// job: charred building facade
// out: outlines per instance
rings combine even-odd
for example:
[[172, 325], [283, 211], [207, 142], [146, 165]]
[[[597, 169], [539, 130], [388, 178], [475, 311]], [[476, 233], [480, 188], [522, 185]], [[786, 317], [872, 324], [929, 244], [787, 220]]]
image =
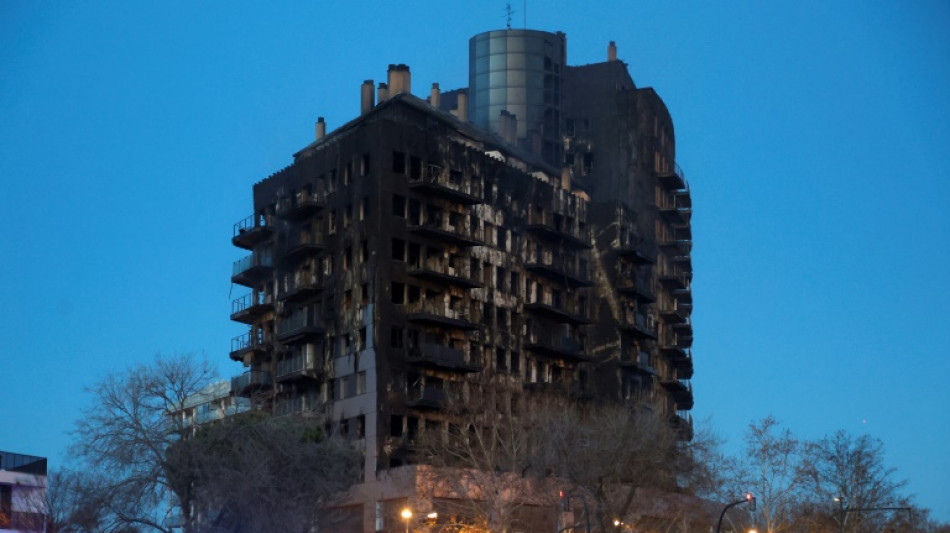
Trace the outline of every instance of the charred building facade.
[[487, 373], [520, 384], [526, 402], [536, 390], [555, 391], [578, 398], [655, 399], [687, 439], [691, 434], [691, 341], [690, 193], [676, 162], [673, 124], [662, 101], [651, 88], [637, 89], [611, 42], [606, 63], [567, 67], [565, 35], [521, 29], [482, 33], [470, 41], [470, 87], [441, 93], [436, 83], [425, 100], [412, 95], [410, 70], [404, 65], [391, 65], [385, 83], [364, 82], [360, 91], [361, 115], [329, 134], [322, 119], [317, 123], [316, 140], [295, 154], [292, 164], [253, 186], [253, 214], [235, 224], [232, 243], [249, 254], [235, 263], [231, 280], [249, 292], [233, 301], [231, 319], [248, 325], [248, 331], [232, 340], [230, 356], [247, 370], [231, 384], [236, 393], [250, 398], [254, 407], [278, 414], [318, 412], [362, 447], [365, 457], [363, 496], [337, 530], [376, 531], [401, 523], [396, 512], [412, 494], [412, 481], [394, 481], [413, 459], [407, 452], [417, 434], [443, 426], [445, 400], [479, 393], [474, 384]]

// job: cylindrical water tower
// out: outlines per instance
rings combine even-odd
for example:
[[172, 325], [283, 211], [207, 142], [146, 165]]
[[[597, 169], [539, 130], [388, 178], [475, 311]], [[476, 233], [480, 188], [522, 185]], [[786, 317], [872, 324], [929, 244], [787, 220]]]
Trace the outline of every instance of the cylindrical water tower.
[[515, 115], [517, 145], [535, 153], [554, 166], [561, 166], [561, 146], [560, 133], [562, 76], [566, 63], [566, 37], [562, 32], [554, 33], [532, 30], [507, 29], [482, 33], [470, 38], [469, 89], [469, 116], [474, 124], [504, 136], [507, 127], [502, 116], [502, 110]]

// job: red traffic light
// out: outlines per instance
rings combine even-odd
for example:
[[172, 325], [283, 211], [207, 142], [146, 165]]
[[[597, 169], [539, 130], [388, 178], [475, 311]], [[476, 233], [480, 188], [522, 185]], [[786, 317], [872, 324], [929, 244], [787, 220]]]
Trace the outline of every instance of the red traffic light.
[[746, 493], [745, 497], [747, 501], [752, 501], [754, 498], [753, 494], [750, 492], [748, 493]]

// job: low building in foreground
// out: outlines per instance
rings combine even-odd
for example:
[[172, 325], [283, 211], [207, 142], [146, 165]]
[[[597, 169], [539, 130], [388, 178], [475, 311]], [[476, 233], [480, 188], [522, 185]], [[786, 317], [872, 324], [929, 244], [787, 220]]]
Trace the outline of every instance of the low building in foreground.
[[8, 531], [19, 532], [45, 532], [46, 510], [46, 494], [47, 458], [0, 451], [0, 532]]

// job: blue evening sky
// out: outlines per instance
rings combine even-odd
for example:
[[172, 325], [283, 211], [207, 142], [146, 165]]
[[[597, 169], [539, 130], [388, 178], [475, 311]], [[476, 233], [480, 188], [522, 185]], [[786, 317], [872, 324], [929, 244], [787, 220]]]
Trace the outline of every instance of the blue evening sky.
[[[748, 422], [772, 414], [802, 437], [815, 438], [842, 429], [883, 439], [889, 464], [910, 481], [909, 490], [941, 520], [950, 520], [946, 482], [950, 477], [950, 283], [946, 274], [950, 253], [950, 2], [859, 2], [562, 2], [530, 0], [527, 6], [528, 27], [567, 33], [570, 65], [603, 61], [608, 41], [614, 40], [638, 87], [654, 86], [675, 118], [679, 158], [694, 196], [695, 418], [712, 417], [714, 427], [736, 447]], [[196, 352], [212, 359], [225, 377], [241, 370], [228, 360], [229, 339], [245, 330], [228, 320], [231, 299], [246, 291], [229, 283], [232, 262], [244, 254], [230, 245], [232, 223], [252, 213], [251, 185], [291, 162], [291, 154], [312, 140], [314, 120], [324, 115], [331, 130], [358, 114], [360, 82], [383, 79], [389, 62], [411, 65], [414, 94], [425, 97], [433, 81], [446, 90], [467, 85], [468, 37], [505, 26], [504, 2], [278, 2], [275, 7], [256, 2], [43, 2], [7, 0], [0, 2], [0, 328], [0, 449], [49, 456], [54, 468], [66, 460], [67, 432], [87, 398], [82, 390], [107, 372], [161, 353]], [[523, 27], [523, 3], [515, 0], [513, 26]]]

